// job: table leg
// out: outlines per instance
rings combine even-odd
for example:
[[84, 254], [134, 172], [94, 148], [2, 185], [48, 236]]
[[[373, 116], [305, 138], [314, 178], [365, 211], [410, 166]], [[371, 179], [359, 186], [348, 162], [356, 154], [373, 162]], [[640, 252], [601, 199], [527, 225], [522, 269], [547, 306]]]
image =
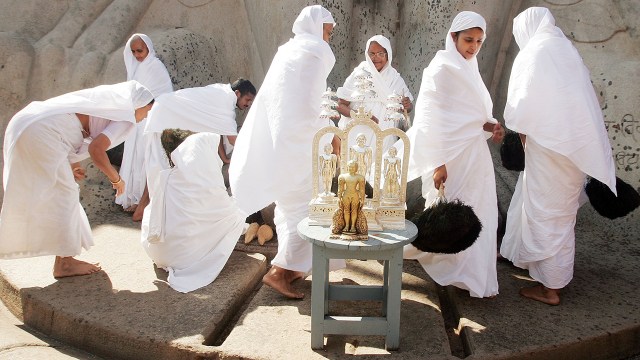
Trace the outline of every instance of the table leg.
[[389, 266], [390, 260], [384, 260], [383, 263], [383, 282], [382, 305], [382, 316], [386, 318], [387, 312], [387, 308], [389, 289]]
[[328, 270], [328, 259], [325, 258], [324, 249], [318, 246], [313, 246], [312, 271], [312, 289], [311, 312], [311, 345], [312, 349], [323, 349], [324, 345], [324, 319], [327, 309]]
[[386, 348], [388, 350], [397, 350], [399, 346], [400, 314], [401, 298], [401, 281], [403, 260], [402, 255], [402, 248], [399, 248], [389, 260], [387, 305], [386, 310], [387, 325]]

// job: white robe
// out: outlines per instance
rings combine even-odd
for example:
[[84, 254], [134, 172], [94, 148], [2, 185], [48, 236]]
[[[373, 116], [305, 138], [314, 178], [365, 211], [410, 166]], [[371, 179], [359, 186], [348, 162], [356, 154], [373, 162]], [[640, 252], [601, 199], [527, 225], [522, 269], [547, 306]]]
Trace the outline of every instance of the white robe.
[[145, 208], [142, 223], [142, 244], [149, 256], [158, 267], [165, 269], [169, 272], [168, 279], [169, 285], [174, 289], [181, 292], [189, 292], [207, 285], [216, 279], [227, 261], [244, 227], [246, 214], [240, 211], [226, 190], [221, 173], [222, 162], [217, 153], [220, 136], [212, 133], [198, 133], [190, 136], [170, 154], [175, 167], [161, 171], [155, 183], [150, 186], [150, 192], [153, 196], [149, 206]]
[[547, 8], [530, 8], [514, 18], [514, 35], [521, 50], [514, 61], [504, 116], [508, 128], [526, 135], [525, 158], [525, 170], [521, 173], [508, 211], [506, 231], [500, 250], [502, 255], [518, 266], [529, 270], [531, 276], [548, 288], [559, 289], [567, 285], [572, 278], [575, 248], [574, 225], [586, 173], [604, 183], [615, 193], [615, 169], [601, 111], [588, 72], [578, 52], [555, 24], [553, 17]]
[[147, 183], [151, 184], [155, 179], [159, 171], [169, 168], [169, 162], [160, 141], [160, 135], [164, 129], [176, 128], [198, 132], [210, 132], [220, 135], [237, 135], [236, 115], [235, 110], [237, 97], [229, 84], [213, 84], [204, 87], [188, 88], [161, 95], [157, 98], [153, 108], [148, 116], [144, 134], [146, 147], [145, 154], [145, 167], [147, 178]]
[[[0, 258], [18, 258], [48, 255], [67, 256], [77, 256], [83, 248], [88, 249], [93, 243], [90, 227], [85, 213], [79, 201], [79, 189], [72, 172], [70, 164], [88, 157], [87, 146], [91, 138], [103, 133], [111, 140], [111, 146], [115, 146], [122, 142], [135, 123], [134, 110], [149, 103], [153, 98], [150, 92], [134, 81], [111, 85], [105, 85], [66, 94], [44, 101], [32, 102], [12, 118], [5, 133], [3, 183], [5, 193], [0, 218]], [[82, 126], [75, 113], [90, 115], [89, 129], [91, 137], [83, 139]]]
[[422, 252], [410, 244], [404, 247], [404, 258], [417, 259], [434, 281], [441, 285], [452, 285], [469, 291], [472, 297], [488, 297], [498, 294], [496, 263], [496, 237], [498, 214], [493, 164], [486, 141], [487, 135], [482, 128], [486, 122], [497, 122], [492, 116], [492, 101], [479, 73], [476, 58], [467, 60], [457, 51], [449, 33], [475, 27], [486, 28], [485, 21], [480, 15], [470, 12], [461, 12], [455, 18], [446, 38], [446, 49], [439, 51], [424, 72], [417, 102], [413, 127], [407, 133], [410, 139], [411, 153], [409, 161], [409, 180], [422, 176], [423, 185], [422, 194], [428, 207], [438, 195], [433, 183], [433, 170], [442, 164], [446, 165], [448, 175], [445, 185], [445, 195], [449, 200], [458, 199], [472, 207], [482, 224], [482, 231], [474, 244], [458, 254], [439, 254]]
[[308, 204], [312, 197], [312, 141], [315, 134], [320, 128], [330, 125], [330, 121], [319, 119], [321, 108], [321, 97], [326, 88], [326, 80], [336, 60], [330, 47], [322, 38], [322, 24], [333, 20], [327, 10], [317, 5], [303, 9], [293, 26], [294, 37], [279, 48], [266, 75], [264, 82], [252, 105], [236, 141], [229, 172], [232, 192], [240, 208], [250, 215], [276, 201], [275, 220], [279, 251], [271, 263], [285, 269], [306, 272], [311, 270], [311, 244], [299, 237], [296, 229], [298, 222], [308, 215]]
[[[340, 98], [350, 102], [350, 109], [356, 111], [361, 104], [366, 111], [370, 111], [379, 121], [378, 125], [382, 130], [395, 127], [394, 122], [385, 120], [387, 116], [387, 112], [386, 107], [388, 103], [388, 96], [394, 94], [405, 96], [413, 101], [413, 96], [406, 85], [405, 82], [396, 69], [391, 66], [393, 57], [391, 45], [389, 39], [381, 35], [375, 35], [367, 41], [366, 46], [364, 51], [365, 61], [361, 62], [347, 78], [343, 86], [338, 88], [336, 94]], [[376, 97], [367, 97], [364, 102], [352, 98], [351, 94], [356, 90], [356, 84], [355, 74], [358, 69], [364, 69], [372, 74], [372, 78], [373, 86], [372, 90], [376, 92]], [[378, 72], [368, 54], [369, 47], [372, 42], [376, 42], [387, 51], [387, 62], [381, 71]], [[364, 133], [367, 138], [367, 145], [371, 147], [375, 150], [375, 142], [373, 139], [373, 132], [369, 127], [363, 127], [352, 130], [350, 134], [349, 144], [355, 143], [355, 138], [358, 133]], [[394, 136], [388, 136], [383, 142], [383, 152], [386, 152], [391, 145], [398, 139]], [[343, 129], [351, 120], [351, 118], [342, 116], [339, 125]]]
[[[173, 88], [169, 74], [163, 63], [158, 59], [151, 39], [146, 34], [135, 34], [130, 37], [125, 46], [123, 53], [125, 65], [127, 72], [127, 80], [136, 80], [146, 87], [156, 97], [162, 94], [172, 92]], [[146, 183], [144, 162], [145, 145], [143, 137], [146, 119], [136, 124], [136, 128], [125, 141], [122, 161], [119, 174], [125, 182], [125, 188], [124, 193], [116, 198], [115, 202], [126, 209], [138, 203], [143, 193]], [[140, 63], [131, 52], [131, 43], [134, 36], [139, 36], [146, 44], [149, 52], [145, 59]]]

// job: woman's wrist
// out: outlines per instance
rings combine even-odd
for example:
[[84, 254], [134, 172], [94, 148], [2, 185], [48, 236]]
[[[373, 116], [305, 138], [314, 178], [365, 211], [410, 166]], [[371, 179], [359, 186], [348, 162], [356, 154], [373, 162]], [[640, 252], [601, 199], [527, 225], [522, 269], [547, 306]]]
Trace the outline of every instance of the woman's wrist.
[[110, 178], [109, 181], [110, 181], [112, 185], [117, 185], [121, 183], [122, 181], [122, 179], [120, 175], [118, 174], [117, 180], [116, 181], [112, 181]]

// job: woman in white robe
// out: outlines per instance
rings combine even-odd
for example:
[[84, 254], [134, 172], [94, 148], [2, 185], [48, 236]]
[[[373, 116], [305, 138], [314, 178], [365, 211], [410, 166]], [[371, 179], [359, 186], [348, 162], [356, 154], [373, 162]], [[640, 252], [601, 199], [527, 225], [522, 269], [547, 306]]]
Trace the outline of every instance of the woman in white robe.
[[[351, 120], [349, 116], [351, 110], [357, 111], [359, 106], [363, 106], [366, 111], [371, 111], [374, 119], [382, 130], [395, 127], [394, 121], [386, 121], [388, 97], [394, 93], [403, 97], [402, 103], [406, 111], [411, 113], [413, 97], [400, 74], [392, 65], [393, 54], [389, 39], [381, 35], [375, 35], [367, 41], [364, 53], [365, 61], [361, 62], [347, 78], [343, 86], [338, 88], [336, 94], [340, 100], [338, 110], [342, 115], [339, 125], [343, 129]], [[375, 91], [375, 96], [368, 96], [363, 100], [355, 99], [351, 96], [357, 89], [355, 76], [362, 68], [372, 74], [373, 86], [371, 90]], [[351, 132], [349, 143], [355, 143], [355, 136], [360, 133], [364, 133], [367, 139], [367, 146], [376, 146], [371, 129], [367, 127], [361, 127]], [[395, 143], [398, 137], [390, 136], [383, 140], [383, 152], [387, 151], [389, 147]]]
[[142, 244], [149, 256], [157, 266], [168, 271], [168, 283], [173, 289], [185, 293], [205, 286], [214, 281], [226, 263], [244, 229], [246, 214], [240, 211], [226, 190], [221, 172], [222, 162], [217, 152], [220, 135], [209, 133], [200, 133], [189, 136], [170, 154], [174, 167], [161, 171], [154, 184], [150, 184], [151, 203], [145, 208], [142, 223]]
[[445, 195], [449, 200], [458, 199], [472, 207], [482, 224], [482, 231], [474, 244], [465, 250], [456, 254], [439, 254], [422, 252], [410, 244], [404, 247], [404, 258], [417, 259], [434, 281], [441, 285], [451, 285], [468, 290], [472, 297], [490, 297], [498, 294], [496, 266], [498, 209], [493, 165], [486, 139], [493, 133], [493, 141], [501, 142], [504, 131], [492, 115], [492, 101], [480, 75], [476, 56], [486, 36], [486, 24], [483, 17], [474, 12], [464, 11], [456, 16], [446, 36], [445, 50], [439, 51], [424, 72], [417, 102], [413, 127], [407, 133], [410, 139], [409, 180], [422, 176], [422, 194], [428, 207], [436, 197], [441, 183], [445, 183]]
[[507, 127], [520, 133], [525, 145], [525, 169], [520, 175], [508, 210], [506, 230], [500, 250], [501, 254], [519, 267], [529, 270], [530, 276], [541, 284], [520, 290], [522, 295], [551, 305], [560, 304], [559, 291], [572, 280], [575, 250], [575, 221], [586, 174], [604, 183], [615, 193], [615, 168], [600, 106], [591, 82], [589, 72], [576, 49], [555, 24], [555, 20], [548, 9], [533, 6], [514, 18], [513, 33], [520, 50], [513, 64], [504, 116]]
[[118, 196], [124, 189], [124, 182], [109, 162], [106, 150], [121, 143], [133, 129], [135, 122], [145, 118], [151, 106], [153, 95], [135, 80], [113, 85], [105, 85], [61, 95], [45, 101], [35, 101], [17, 113], [10, 121], [4, 137], [4, 168], [3, 176], [4, 196], [0, 219], [0, 258], [8, 259], [52, 255], [56, 256], [53, 272], [54, 277], [85, 275], [100, 270], [98, 266], [74, 259], [81, 251], [93, 245], [91, 230], [85, 213], [79, 201], [79, 187], [75, 181], [84, 178], [84, 169], [77, 163], [90, 155], [95, 165], [109, 178]]
[[310, 145], [316, 132], [322, 127], [330, 125], [329, 121], [320, 119], [322, 95], [326, 88], [326, 80], [335, 62], [335, 57], [327, 42], [334, 25], [334, 21], [329, 11], [318, 5], [305, 7], [294, 22], [293, 29], [295, 36], [279, 48], [266, 75], [261, 88], [247, 116], [236, 141], [229, 171], [232, 192], [239, 206], [245, 213], [251, 214], [262, 209], [275, 201], [276, 205], [274, 218], [278, 241], [278, 252], [272, 262], [272, 267], [262, 281], [289, 298], [302, 298], [304, 294], [293, 291], [290, 283], [311, 271], [312, 245], [297, 234], [297, 224], [308, 215], [308, 204], [312, 196], [312, 151]]
[[[127, 80], [135, 80], [139, 82], [149, 90], [155, 98], [165, 93], [173, 92], [173, 87], [169, 74], [163, 63], [158, 59], [151, 39], [146, 34], [133, 34], [126, 43], [123, 53], [125, 66], [127, 71]], [[133, 212], [140, 200], [146, 185], [144, 162], [145, 143], [143, 137], [146, 119], [143, 119], [125, 141], [122, 161], [119, 173], [126, 183], [125, 192], [116, 198], [115, 202], [123, 207], [127, 212]]]

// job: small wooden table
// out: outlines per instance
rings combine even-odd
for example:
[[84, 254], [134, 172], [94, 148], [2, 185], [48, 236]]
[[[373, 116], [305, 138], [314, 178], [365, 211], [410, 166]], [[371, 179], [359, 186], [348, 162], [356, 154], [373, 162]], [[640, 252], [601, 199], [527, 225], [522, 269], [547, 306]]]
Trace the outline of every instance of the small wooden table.
[[[401, 289], [401, 281], [403, 258], [403, 246], [414, 240], [417, 235], [417, 227], [411, 222], [405, 219], [405, 230], [395, 230], [370, 231], [368, 241], [348, 241], [337, 239], [330, 239], [330, 226], [309, 226], [309, 219], [305, 218], [298, 225], [298, 232], [302, 238], [312, 243], [313, 247], [311, 323], [311, 348], [316, 349], [324, 348], [324, 334], [375, 335], [386, 335], [385, 348], [389, 350], [398, 350], [399, 342]], [[342, 259], [383, 260], [384, 266], [382, 286], [339, 285], [329, 284], [329, 259]], [[367, 300], [382, 301], [382, 317], [364, 317], [332, 316], [328, 314], [328, 300]]]

